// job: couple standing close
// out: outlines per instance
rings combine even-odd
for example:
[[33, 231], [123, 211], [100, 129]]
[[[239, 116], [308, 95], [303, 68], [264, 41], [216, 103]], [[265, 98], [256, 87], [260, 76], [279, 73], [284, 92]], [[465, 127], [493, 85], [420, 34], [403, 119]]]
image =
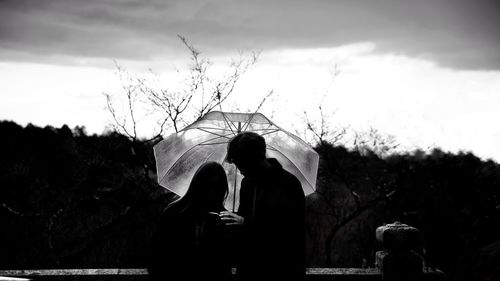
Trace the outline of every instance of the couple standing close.
[[154, 281], [174, 280], [231, 280], [231, 267], [237, 267], [236, 276], [238, 280], [302, 280], [305, 273], [305, 198], [300, 182], [295, 176], [283, 169], [279, 162], [273, 158], [266, 158], [266, 143], [262, 136], [249, 132], [241, 132], [228, 143], [227, 161], [236, 165], [244, 177], [241, 183], [239, 208], [236, 213], [225, 210], [223, 204], [228, 192], [228, 185], [225, 171], [219, 163], [211, 162], [202, 165], [195, 174], [185, 195], [168, 206], [162, 215], [160, 223], [151, 243], [152, 247], [148, 270], [150, 278]]

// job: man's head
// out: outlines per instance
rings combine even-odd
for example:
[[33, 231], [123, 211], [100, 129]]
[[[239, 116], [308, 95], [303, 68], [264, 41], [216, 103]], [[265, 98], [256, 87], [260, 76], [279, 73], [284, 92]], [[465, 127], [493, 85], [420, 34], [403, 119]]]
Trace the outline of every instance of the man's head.
[[231, 139], [228, 146], [227, 157], [228, 162], [235, 164], [244, 176], [250, 175], [257, 169], [260, 162], [266, 159], [266, 146], [265, 139], [261, 136], [255, 133], [251, 132], [242, 132], [237, 135]]

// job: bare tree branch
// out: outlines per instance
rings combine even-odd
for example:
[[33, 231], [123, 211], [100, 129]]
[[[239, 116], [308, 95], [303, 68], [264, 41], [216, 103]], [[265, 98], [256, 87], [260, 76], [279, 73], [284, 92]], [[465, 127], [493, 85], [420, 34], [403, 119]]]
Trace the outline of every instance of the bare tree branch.
[[272, 91], [271, 89], [265, 97], [264, 95], [264, 97], [259, 104], [256, 109], [255, 112], [258, 112], [262, 107], [268, 98], [272, 96], [274, 93], [274, 89], [272, 89]]
[[382, 133], [375, 128], [371, 127], [368, 131], [354, 133], [353, 145], [354, 149], [363, 154], [370, 152], [374, 153], [380, 157], [385, 157], [399, 147], [399, 142], [398, 144], [394, 136]]
[[123, 118], [119, 118], [114, 105], [112, 99], [111, 95], [107, 93], [103, 93], [106, 99], [107, 104], [107, 108], [110, 113], [111, 114], [114, 121], [114, 122], [113, 126], [116, 131], [123, 134], [132, 139], [133, 139], [133, 135], [129, 133], [129, 132], [126, 126], [126, 118], [122, 117]]
[[150, 140], [161, 138], [162, 134], [171, 129], [176, 133], [184, 126], [204, 116], [215, 108], [220, 107], [234, 91], [239, 80], [258, 59], [259, 53], [254, 52], [248, 57], [241, 51], [238, 59], [233, 59], [229, 65], [228, 73], [220, 77], [214, 76], [211, 70], [213, 63], [196, 48], [183, 35], [177, 35], [181, 42], [187, 49], [189, 53], [190, 62], [188, 66], [185, 87], [178, 89], [172, 86], [159, 88], [151, 86], [150, 82], [128, 72], [115, 61], [115, 66], [122, 82], [122, 87], [127, 103], [126, 111], [123, 113], [118, 111], [110, 94], [105, 93], [107, 108], [113, 119], [113, 125], [116, 130], [134, 141], [138, 139], [138, 122], [143, 119], [137, 117], [137, 105], [141, 98], [145, 99], [146, 104], [157, 117], [155, 135]]
[[304, 117], [306, 125], [307, 130], [315, 136], [317, 144], [330, 143], [333, 145], [339, 142], [346, 136], [347, 132], [347, 127], [336, 127], [332, 129], [328, 122], [329, 122], [327, 117], [324, 112], [322, 105], [318, 105], [319, 119], [319, 126], [309, 118], [308, 114], [304, 110]]
[[388, 200], [393, 196], [395, 192], [391, 192], [393, 193], [383, 195], [375, 198], [362, 206], [357, 206], [356, 210], [346, 216], [333, 227], [329, 232], [325, 240], [326, 259], [327, 265], [332, 265], [332, 255], [331, 251], [333, 239], [340, 229], [359, 216], [366, 211], [371, 209], [375, 207], [379, 203]]
[[0, 206], [5, 209], [10, 213], [16, 216], [23, 217], [38, 217], [42, 215], [39, 213], [27, 213], [17, 210], [16, 210], [12, 207], [9, 206], [5, 203], [1, 203]]

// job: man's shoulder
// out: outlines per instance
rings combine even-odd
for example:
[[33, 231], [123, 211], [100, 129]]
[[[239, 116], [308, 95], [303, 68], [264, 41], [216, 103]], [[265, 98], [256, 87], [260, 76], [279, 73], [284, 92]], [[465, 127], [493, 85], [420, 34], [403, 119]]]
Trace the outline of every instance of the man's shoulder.
[[[294, 174], [282, 168], [278, 175], [275, 179], [276, 181], [274, 187], [275, 193], [277, 197], [278, 195], [281, 201], [288, 202], [295, 202], [300, 205], [295, 205], [297, 206], [302, 205], [305, 199], [305, 197], [301, 182]], [[291, 199], [293, 201], [287, 201]]]
[[292, 183], [299, 184], [300, 186], [300, 182], [298, 178], [292, 173], [287, 170], [275, 159], [271, 158], [270, 161], [272, 161], [274, 168], [274, 174], [281, 179], [279, 180], [281, 181], [285, 181], [288, 183]]
[[299, 179], [292, 173], [281, 167], [277, 172], [275, 176], [275, 180], [278, 184], [276, 186], [281, 189], [285, 189], [286, 190], [286, 194], [303, 194], [302, 185]]
[[300, 181], [295, 175], [283, 168], [282, 168], [280, 172], [280, 177], [281, 177], [285, 180], [290, 183], [301, 185]]

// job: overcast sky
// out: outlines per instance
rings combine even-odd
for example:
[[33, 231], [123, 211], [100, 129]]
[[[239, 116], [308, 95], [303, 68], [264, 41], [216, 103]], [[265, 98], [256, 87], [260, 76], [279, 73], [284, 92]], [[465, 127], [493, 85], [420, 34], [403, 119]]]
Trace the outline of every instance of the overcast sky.
[[[135, 70], [151, 68], [168, 73], [173, 66], [179, 67], [188, 56], [176, 34], [184, 35], [205, 54], [222, 61], [234, 57], [238, 50], [262, 50], [261, 59], [239, 86], [235, 95], [241, 98], [250, 94], [263, 95], [272, 88], [277, 96], [268, 111], [279, 121], [291, 119], [274, 104], [286, 104], [298, 115], [313, 108], [322, 100], [329, 111], [336, 112], [331, 121], [336, 125], [358, 128], [374, 127], [391, 134], [408, 147], [439, 146], [446, 150], [471, 150], [483, 158], [493, 157], [500, 162], [500, 151], [496, 146], [500, 141], [500, 127], [495, 123], [500, 117], [500, 0], [403, 0], [245, 1], [85, 0], [0, 0], [0, 119], [8, 119], [24, 124], [31, 122], [40, 125], [85, 125], [90, 131], [100, 133], [109, 121], [101, 92], [117, 89], [113, 59]], [[341, 74], [331, 82], [331, 64], [338, 64]]]

